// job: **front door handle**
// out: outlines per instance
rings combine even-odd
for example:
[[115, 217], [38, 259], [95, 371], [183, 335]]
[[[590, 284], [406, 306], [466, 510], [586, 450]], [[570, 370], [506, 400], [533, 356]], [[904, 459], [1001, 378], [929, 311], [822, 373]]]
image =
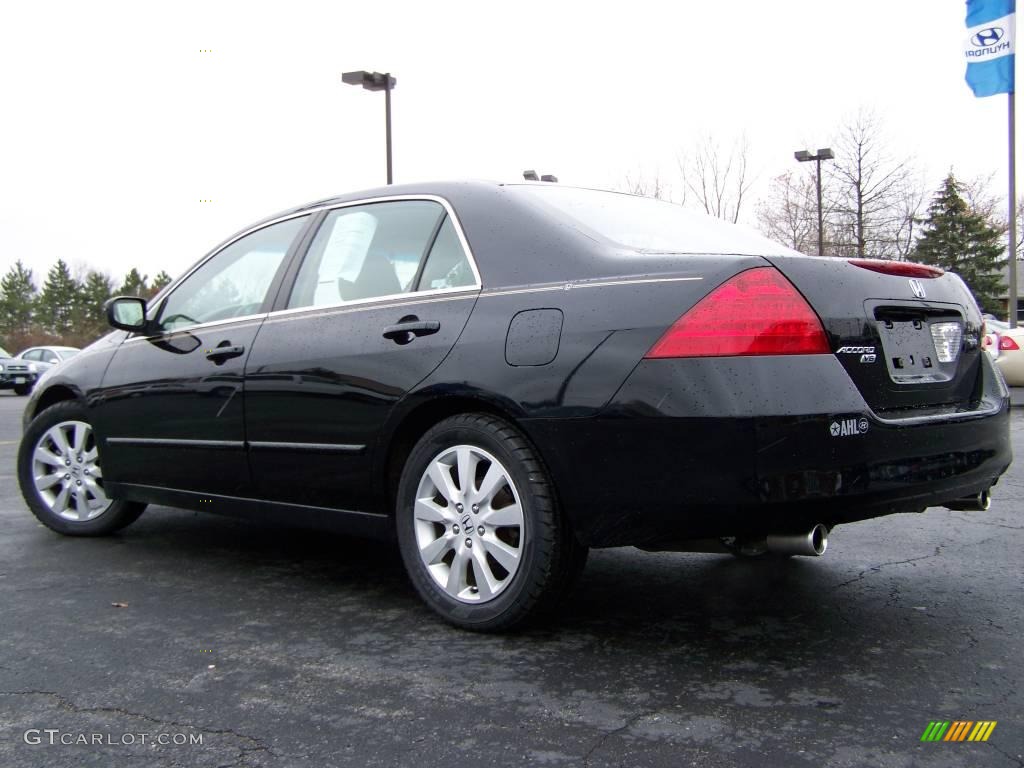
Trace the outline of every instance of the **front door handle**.
[[415, 338], [436, 333], [440, 330], [440, 323], [436, 321], [420, 321], [416, 316], [408, 316], [401, 319], [398, 324], [386, 327], [383, 332], [383, 337], [390, 339], [399, 344], [407, 344]]
[[246, 348], [242, 345], [231, 345], [230, 342], [223, 342], [218, 347], [211, 349], [206, 352], [206, 358], [212, 361], [219, 365], [231, 358], [241, 356], [244, 352]]

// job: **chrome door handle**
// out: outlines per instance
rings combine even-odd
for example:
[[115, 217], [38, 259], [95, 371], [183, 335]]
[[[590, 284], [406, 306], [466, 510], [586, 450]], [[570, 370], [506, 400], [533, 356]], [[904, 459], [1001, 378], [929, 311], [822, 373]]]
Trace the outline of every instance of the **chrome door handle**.
[[440, 323], [436, 321], [421, 321], [414, 319], [386, 327], [383, 332], [383, 337], [390, 339], [400, 344], [407, 344], [415, 338], [436, 333], [440, 330]]
[[246, 348], [242, 345], [228, 345], [224, 346], [219, 346], [206, 352], [206, 357], [217, 364], [221, 364], [231, 358], [241, 356], [244, 352]]

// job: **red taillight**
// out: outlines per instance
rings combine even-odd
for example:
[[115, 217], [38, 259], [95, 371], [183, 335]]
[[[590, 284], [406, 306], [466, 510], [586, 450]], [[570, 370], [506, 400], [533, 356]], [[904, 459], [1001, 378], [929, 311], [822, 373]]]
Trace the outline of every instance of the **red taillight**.
[[944, 270], [937, 267], [909, 262], [900, 262], [875, 259], [849, 259], [849, 263], [862, 268], [885, 274], [913, 278], [921, 278], [928, 279], [940, 277], [944, 274]]
[[999, 336], [999, 349], [1002, 351], [1016, 351], [1020, 349], [1020, 347], [1014, 339], [1008, 336]]
[[813, 354], [828, 354], [830, 350], [821, 322], [807, 302], [787, 279], [773, 267], [758, 267], [740, 273], [716, 288], [676, 321], [647, 354], [646, 358]]

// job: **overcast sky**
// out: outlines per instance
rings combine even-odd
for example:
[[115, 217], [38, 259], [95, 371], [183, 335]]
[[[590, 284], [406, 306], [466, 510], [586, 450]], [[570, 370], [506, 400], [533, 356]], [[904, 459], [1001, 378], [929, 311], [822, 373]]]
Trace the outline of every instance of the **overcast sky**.
[[302, 202], [384, 183], [383, 95], [340, 84], [342, 70], [390, 70], [398, 80], [393, 106], [395, 182], [467, 177], [512, 180], [527, 168], [557, 174], [563, 183], [604, 187], [619, 185], [628, 173], [675, 173], [676, 156], [707, 134], [727, 145], [744, 132], [750, 143], [759, 196], [772, 177], [794, 167], [793, 149], [830, 145], [840, 123], [861, 108], [874, 109], [886, 124], [894, 153], [915, 156], [931, 189], [951, 167], [963, 178], [995, 172], [995, 189], [1002, 194], [1006, 183], [1006, 96], [974, 99], [963, 79], [964, 3], [960, 0], [735, 0], [731, 2], [475, 2], [221, 1], [161, 3], [160, 2], [5, 2], [0, 38], [0, 271], [21, 259], [34, 270], [39, 284], [56, 258], [121, 276], [130, 267], [176, 275], [225, 236], [266, 215]]

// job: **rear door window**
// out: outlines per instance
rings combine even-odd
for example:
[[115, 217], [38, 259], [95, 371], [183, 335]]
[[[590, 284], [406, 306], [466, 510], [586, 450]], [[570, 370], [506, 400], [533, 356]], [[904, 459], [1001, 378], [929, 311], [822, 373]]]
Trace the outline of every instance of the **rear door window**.
[[418, 283], [418, 291], [434, 290], [472, 286], [478, 282], [451, 218], [446, 216], [432, 247]]
[[437, 202], [420, 200], [401, 200], [340, 208], [330, 212], [321, 225], [300, 269], [287, 306], [293, 308], [328, 306], [405, 294], [415, 290], [423, 261], [446, 216], [445, 208]]

